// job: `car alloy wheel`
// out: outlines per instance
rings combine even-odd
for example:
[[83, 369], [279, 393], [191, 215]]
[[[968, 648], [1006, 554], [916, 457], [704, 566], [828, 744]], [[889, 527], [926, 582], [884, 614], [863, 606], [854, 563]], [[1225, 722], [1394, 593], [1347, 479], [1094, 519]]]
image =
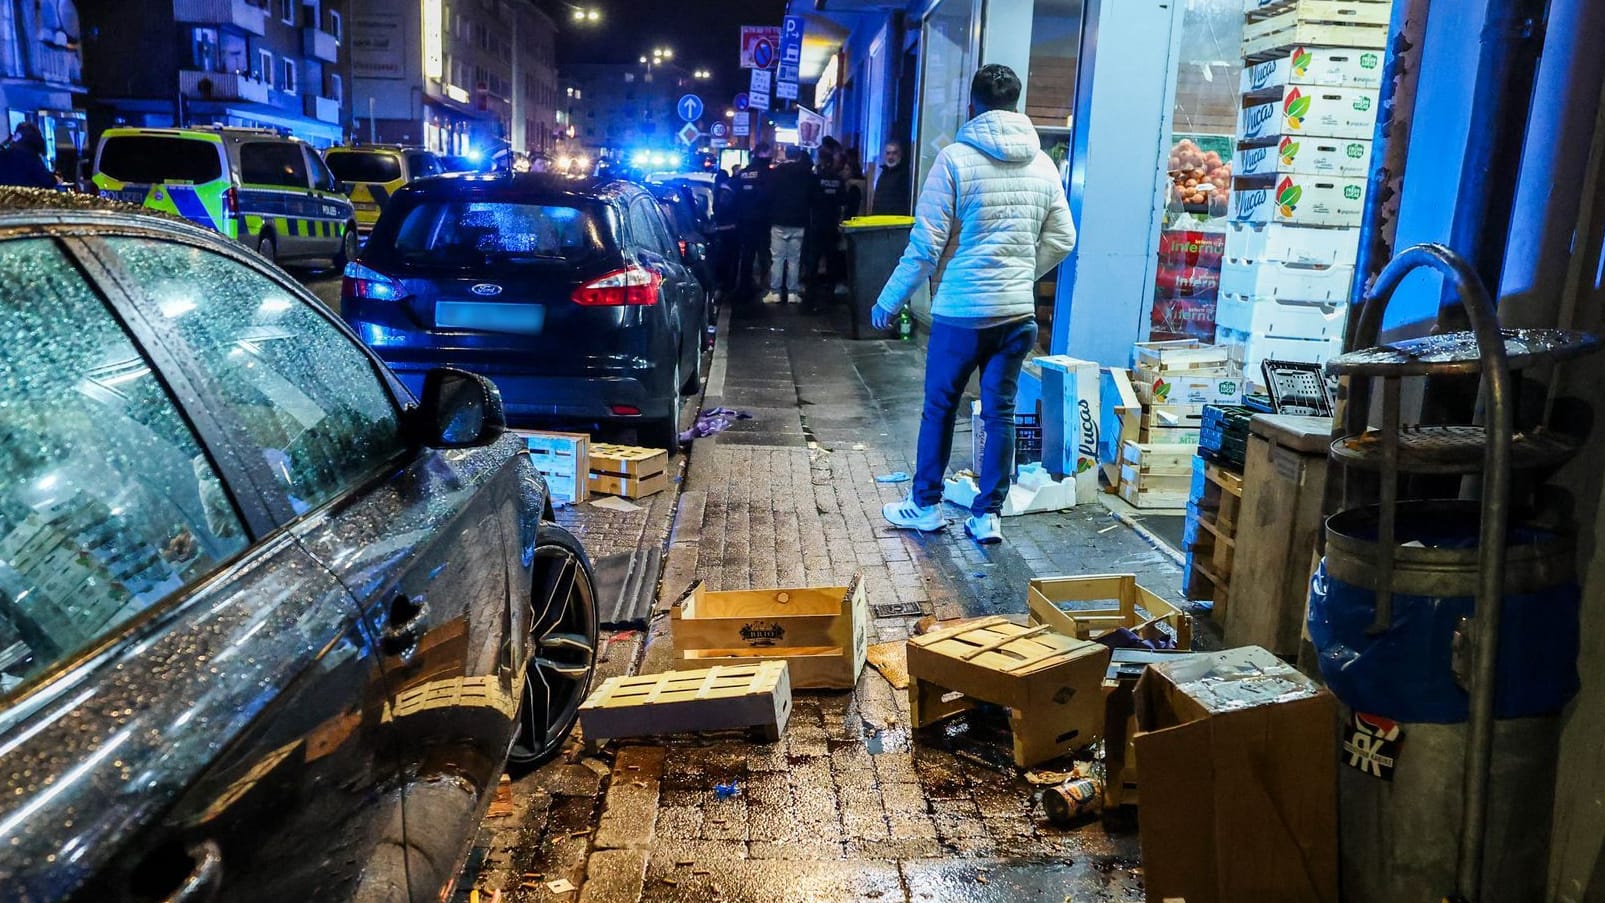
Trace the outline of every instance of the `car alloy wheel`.
[[259, 240], [257, 248], [259, 254], [270, 263], [276, 263], [276, 244], [273, 238], [267, 235], [263, 235]]
[[526, 767], [545, 761], [560, 749], [577, 719], [578, 709], [588, 693], [595, 667], [598, 626], [593, 570], [579, 542], [567, 530], [552, 524], [544, 524], [535, 550], [532, 595], [531, 659], [528, 665], [519, 720], [519, 734], [509, 754], [509, 763]]
[[357, 256], [359, 249], [359, 238], [354, 224], [347, 224], [342, 239], [340, 250], [332, 261], [335, 269], [342, 269]]

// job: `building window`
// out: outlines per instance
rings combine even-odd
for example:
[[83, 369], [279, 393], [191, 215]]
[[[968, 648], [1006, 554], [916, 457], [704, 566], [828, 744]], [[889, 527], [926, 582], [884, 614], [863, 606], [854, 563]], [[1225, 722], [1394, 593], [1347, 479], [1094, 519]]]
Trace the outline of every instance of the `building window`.
[[338, 102], [343, 101], [343, 77], [337, 74], [331, 74], [329, 78], [329, 86], [328, 97]]
[[298, 0], [280, 0], [279, 4], [280, 8], [280, 18], [285, 24], [296, 25], [296, 8], [298, 4]]
[[298, 89], [298, 68], [295, 60], [287, 58], [283, 60], [284, 66], [281, 90], [287, 93], [296, 93]]
[[331, 10], [329, 13], [329, 32], [335, 37], [337, 41], [343, 41], [343, 18], [339, 12]]
[[197, 70], [211, 72], [218, 71], [219, 51], [219, 40], [217, 30], [208, 28], [194, 28], [192, 34], [192, 48], [193, 64]]
[[254, 74], [257, 80], [261, 81], [271, 88], [274, 81], [274, 56], [269, 50], [258, 50], [259, 61], [257, 70]]

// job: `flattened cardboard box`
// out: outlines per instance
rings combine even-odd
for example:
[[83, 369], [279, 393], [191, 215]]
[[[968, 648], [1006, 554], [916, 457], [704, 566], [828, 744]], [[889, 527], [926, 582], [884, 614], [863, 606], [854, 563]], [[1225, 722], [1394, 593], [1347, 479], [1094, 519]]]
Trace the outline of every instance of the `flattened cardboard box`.
[[1142, 768], [1143, 810], [1139, 826], [1148, 903], [1181, 897], [1192, 903], [1248, 903], [1255, 900], [1336, 903], [1338, 882], [1336, 774], [1337, 728], [1335, 702], [1324, 690], [1262, 648], [1245, 647], [1149, 667], [1134, 692], [1138, 729], [1133, 746]]

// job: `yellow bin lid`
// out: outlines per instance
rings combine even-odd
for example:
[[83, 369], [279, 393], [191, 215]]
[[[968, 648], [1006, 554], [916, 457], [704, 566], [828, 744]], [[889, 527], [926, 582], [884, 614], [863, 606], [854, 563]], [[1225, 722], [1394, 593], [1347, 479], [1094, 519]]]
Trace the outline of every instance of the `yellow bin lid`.
[[841, 223], [841, 228], [848, 231], [859, 230], [894, 228], [902, 227], [906, 228], [914, 226], [915, 218], [910, 216], [880, 215], [854, 217]]

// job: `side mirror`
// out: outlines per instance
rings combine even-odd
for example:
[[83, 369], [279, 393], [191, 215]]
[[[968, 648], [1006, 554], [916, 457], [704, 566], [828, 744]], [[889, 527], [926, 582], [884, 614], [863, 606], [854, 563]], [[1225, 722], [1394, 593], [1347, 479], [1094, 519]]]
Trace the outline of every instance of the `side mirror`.
[[351, 195], [353, 188], [349, 183], [342, 181], [338, 181], [334, 184], [333, 191], [347, 196]]
[[426, 374], [417, 415], [417, 436], [425, 446], [442, 449], [474, 448], [492, 444], [506, 432], [506, 421], [501, 395], [495, 384], [483, 376], [452, 368], [436, 368]]

